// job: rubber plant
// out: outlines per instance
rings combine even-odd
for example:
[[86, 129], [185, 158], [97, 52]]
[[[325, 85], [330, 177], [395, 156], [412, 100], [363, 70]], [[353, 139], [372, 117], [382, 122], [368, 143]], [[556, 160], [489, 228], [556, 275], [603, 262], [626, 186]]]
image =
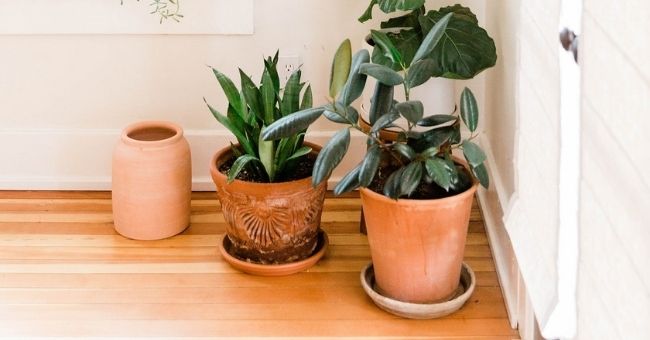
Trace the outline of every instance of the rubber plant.
[[[370, 62], [369, 52], [365, 50], [358, 51], [350, 61], [343, 52], [350, 43], [346, 40], [341, 46], [334, 59], [330, 84], [331, 103], [317, 108], [301, 111], [283, 118], [265, 128], [262, 134], [263, 140], [272, 140], [298, 133], [321, 115], [332, 121], [347, 126], [335, 134], [318, 155], [312, 175], [313, 185], [317, 185], [327, 178], [338, 165], [347, 151], [350, 143], [350, 130], [358, 130], [367, 136], [367, 151], [363, 160], [339, 182], [333, 191], [338, 195], [360, 187], [370, 187], [393, 199], [412, 196], [420, 188], [435, 185], [444, 190], [447, 197], [464, 191], [472, 185], [473, 176], [487, 189], [489, 181], [484, 163], [486, 156], [479, 146], [472, 141], [476, 138], [479, 115], [476, 99], [470, 89], [466, 88], [462, 93], [460, 103], [460, 114], [423, 116], [425, 109], [420, 101], [407, 98], [411, 89], [427, 81], [430, 77], [422, 70], [435, 63], [430, 54], [442, 40], [453, 14], [449, 13], [438, 21], [425, 37], [406, 67], [399, 73], [384, 65]], [[378, 79], [370, 110], [371, 129], [367, 131], [358, 126], [358, 114], [352, 103], [363, 91], [368, 76]], [[398, 48], [383, 35], [373, 32], [373, 37], [382, 49], [384, 57], [396, 64], [402, 64], [406, 61]], [[396, 141], [385, 140], [381, 136], [380, 131], [393, 125], [400, 116], [408, 120], [408, 126], [401, 131]], [[462, 150], [471, 172], [466, 172], [462, 166], [454, 163], [452, 155], [453, 150]], [[404, 86], [407, 101], [397, 103], [393, 98], [394, 86]], [[461, 121], [471, 133], [468, 138], [461, 138]], [[416, 126], [429, 128], [423, 131], [413, 131]]]
[[314, 112], [320, 109], [312, 109], [312, 92], [310, 84], [303, 90], [305, 83], [301, 82], [301, 72], [300, 68], [291, 74], [285, 85], [281, 90], [277, 68], [278, 53], [264, 60], [264, 70], [259, 87], [243, 70], [239, 69], [241, 84], [241, 90], [236, 87], [231, 79], [217, 69], [211, 68], [229, 102], [226, 116], [207, 103], [209, 109], [217, 121], [233, 133], [239, 143], [238, 147], [231, 145], [232, 151], [237, 157], [228, 173], [228, 181], [232, 182], [242, 170], [247, 169], [263, 180], [269, 182], [283, 181], [287, 178], [298, 160], [312, 152], [312, 147], [302, 145], [307, 126], [290, 134], [277, 141], [267, 141], [260, 138], [260, 131], [279, 119], [297, 111]]
[[[433, 62], [425, 69], [417, 70], [433, 77], [442, 77], [454, 79], [468, 79], [472, 78], [482, 71], [495, 65], [497, 57], [495, 43], [484, 28], [479, 26], [477, 17], [470, 9], [458, 4], [427, 11], [424, 5], [426, 0], [371, 0], [367, 9], [358, 20], [364, 22], [372, 18], [372, 10], [376, 6], [385, 13], [406, 12], [402, 15], [383, 21], [380, 25], [381, 31], [372, 31], [373, 42], [381, 48], [373, 48], [372, 59], [374, 63], [390, 67], [394, 70], [400, 71], [411, 63], [419, 47], [432, 27], [448, 14], [453, 13], [439, 43], [427, 55]], [[378, 36], [391, 42], [398, 52], [402, 59], [395, 60], [385, 55], [381, 42], [376, 40]]]

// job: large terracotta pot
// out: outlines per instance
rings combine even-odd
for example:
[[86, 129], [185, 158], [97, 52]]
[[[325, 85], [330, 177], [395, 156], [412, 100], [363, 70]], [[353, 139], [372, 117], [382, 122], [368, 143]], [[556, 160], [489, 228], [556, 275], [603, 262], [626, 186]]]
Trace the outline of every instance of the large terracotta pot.
[[360, 190], [377, 287], [378, 291], [383, 295], [401, 301], [415, 303], [434, 303], [444, 301], [452, 297], [459, 285], [462, 262], [473, 197], [478, 185], [474, 183], [472, 187], [464, 192], [454, 196], [441, 199], [421, 200], [402, 199], [394, 200], [365, 188]]
[[[274, 183], [257, 183], [238, 180], [228, 183], [226, 175], [219, 171], [219, 167], [233, 156], [229, 146], [215, 154], [210, 165], [211, 174], [216, 186], [217, 196], [221, 203], [222, 211], [227, 223], [226, 234], [232, 245], [231, 250], [236, 257], [259, 263], [274, 264], [298, 261], [311, 256], [317, 245], [319, 227], [327, 183], [324, 181], [314, 189], [311, 177], [293, 181]], [[321, 147], [306, 142], [317, 154]]]
[[112, 201], [115, 230], [128, 238], [143, 240], [152, 240], [166, 238], [180, 233], [189, 225], [191, 197], [191, 158], [189, 145], [183, 136], [183, 130], [177, 125], [169, 122], [147, 121], [133, 124], [125, 128], [114, 150], [112, 168]]

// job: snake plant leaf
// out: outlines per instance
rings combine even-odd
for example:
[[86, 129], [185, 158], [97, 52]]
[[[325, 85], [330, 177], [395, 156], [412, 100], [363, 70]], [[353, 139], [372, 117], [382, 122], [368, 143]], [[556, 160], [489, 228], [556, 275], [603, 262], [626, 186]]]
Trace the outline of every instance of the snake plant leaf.
[[263, 73], [261, 91], [262, 99], [264, 110], [264, 123], [268, 125], [274, 121], [275, 117], [276, 92], [274, 87], [272, 78], [267, 69]]
[[275, 178], [276, 171], [274, 158], [275, 154], [275, 148], [274, 141], [265, 141], [259, 136], [260, 138], [258, 142], [258, 151], [259, 159], [263, 166], [270, 181], [273, 182]]
[[370, 124], [374, 125], [379, 118], [384, 115], [390, 112], [392, 108], [393, 103], [394, 91], [394, 87], [385, 85], [377, 81], [371, 103], [369, 115]]
[[360, 186], [359, 179], [360, 165], [359, 165], [346, 174], [339, 182], [334, 189], [334, 194], [338, 196], [344, 193], [352, 191]]
[[280, 84], [279, 75], [277, 69], [278, 58], [279, 54], [279, 49], [272, 60], [270, 56], [267, 60], [264, 61], [265, 66], [265, 70], [269, 73], [270, 77], [271, 77], [273, 86], [276, 93], [279, 97], [280, 89]]
[[410, 163], [405, 167], [400, 179], [400, 196], [404, 195], [409, 196], [416, 190], [418, 186], [422, 179], [423, 171], [422, 166], [422, 162], [418, 161]]
[[351, 44], [349, 39], [345, 39], [337, 49], [333, 62], [330, 75], [329, 94], [332, 99], [336, 98], [348, 79], [352, 61]]
[[362, 95], [367, 79], [367, 75], [359, 72], [360, 66], [370, 61], [370, 57], [369, 53], [366, 49], [362, 49], [355, 54], [352, 60], [352, 64], [348, 78], [339, 96], [339, 101], [344, 105], [349, 105]]
[[231, 168], [228, 172], [227, 180], [229, 184], [230, 183], [235, 180], [235, 179], [244, 168], [251, 162], [259, 162], [259, 159], [249, 154], [244, 154], [236, 159]]
[[359, 71], [360, 73], [365, 74], [372, 77], [376, 79], [380, 82], [386, 85], [390, 86], [394, 86], [404, 83], [404, 78], [400, 74], [390, 68], [383, 65], [367, 63], [360, 66]]
[[280, 110], [283, 117], [292, 113], [299, 111], [300, 99], [300, 93], [304, 84], [300, 83], [301, 74], [301, 70], [295, 70], [291, 75], [286, 83], [282, 99], [280, 106]]
[[276, 170], [276, 175], [284, 172], [286, 167], [288, 158], [292, 155], [297, 148], [297, 144], [300, 138], [300, 135], [295, 135], [290, 137], [280, 139], [277, 145], [276, 149], [274, 162], [274, 166]]
[[241, 111], [241, 99], [238, 90], [230, 78], [225, 75], [214, 68], [211, 68], [230, 104], [242, 118], [244, 116]]
[[398, 112], [390, 112], [387, 114], [385, 114], [378, 118], [374, 124], [372, 126], [370, 133], [375, 133], [387, 127], [397, 120], [400, 116]]
[[479, 181], [479, 182], [484, 188], [488, 189], [489, 187], [489, 177], [487, 171], [487, 170], [484, 164], [479, 165], [471, 168], [473, 173]]
[[367, 151], [365, 157], [360, 165], [360, 169], [358, 173], [358, 182], [360, 186], [365, 187], [369, 186], [374, 178], [376, 173], [378, 169], [381, 158], [381, 150], [378, 145], [372, 145]]
[[435, 62], [431, 59], [428, 58], [417, 61], [410, 66], [405, 80], [406, 84], [409, 88], [414, 88], [423, 84], [430, 79], [435, 69]]
[[297, 150], [288, 158], [286, 159], [289, 160], [296, 159], [306, 155], [312, 152], [312, 148], [307, 146], [303, 146]]
[[[417, 29], [403, 29], [397, 32], [386, 32], [386, 36], [390, 39], [401, 56], [402, 62], [405, 65], [409, 65], [413, 58], [422, 41], [422, 35], [418, 23]], [[385, 56], [381, 48], [373, 48], [372, 55], [372, 59], [373, 63], [386, 66], [396, 71], [401, 71], [403, 68], [402, 64], [393, 62], [392, 60]]]
[[303, 97], [300, 106], [300, 110], [304, 110], [307, 109], [312, 108], [313, 104], [313, 97], [311, 85], [308, 85], [303, 95]]
[[232, 106], [233, 105], [229, 105], [227, 111], [227, 115], [226, 115], [230, 121], [239, 131], [246, 132], [246, 125], [244, 121]]
[[248, 105], [258, 119], [264, 121], [264, 114], [262, 102], [262, 97], [260, 92], [248, 75], [245, 74], [243, 70], [239, 69], [240, 74], [242, 91], [245, 99]]
[[273, 140], [281, 138], [289, 137], [295, 134], [299, 133], [308, 128], [308, 126], [321, 116], [324, 110], [323, 106], [300, 111], [283, 117], [267, 127], [262, 132], [263, 140]]
[[247, 154], [255, 155], [256, 151], [253, 147], [252, 143], [247, 139], [245, 133], [237, 128], [228, 118], [220, 113], [210, 105], [207, 102], [204, 97], [204, 101], [208, 107], [215, 119], [235, 135], [236, 138], [240, 144], [241, 144]]
[[461, 103], [460, 107], [461, 115], [462, 120], [471, 132], [475, 131], [478, 125], [478, 121], [479, 117], [478, 108], [477, 102], [471, 90], [466, 87], [463, 91], [461, 95]]
[[429, 56], [444, 35], [450, 20], [454, 13], [448, 13], [438, 20], [434, 24], [425, 36], [420, 46], [416, 52], [414, 57], [410, 65], [412, 65], [417, 62]]
[[384, 185], [383, 190], [384, 195], [388, 197], [396, 200], [399, 198], [400, 194], [401, 182], [401, 178], [405, 168], [402, 167], [392, 173], [387, 179]]
[[349, 128], [346, 127], [335, 134], [321, 150], [315, 162], [312, 175], [312, 182], [313, 186], [316, 186], [329, 177], [334, 169], [336, 168], [343, 158], [347, 151], [350, 143], [350, 133]]
[[481, 164], [486, 160], [486, 156], [479, 146], [474, 143], [470, 141], [465, 140], [462, 145], [464, 155], [469, 164], [473, 167], [479, 166]]
[[457, 116], [451, 115], [432, 115], [423, 118], [419, 121], [417, 123], [418, 126], [429, 127], [436, 126], [458, 120]]
[[[479, 26], [476, 21], [471, 18], [469, 9], [461, 7], [452, 7], [454, 15], [448, 24], [444, 35], [429, 56], [437, 62], [433, 77], [443, 77], [453, 79], [468, 79], [472, 78], [485, 69], [494, 66], [497, 58], [496, 47], [493, 40], [484, 29]], [[420, 16], [420, 24], [423, 32], [427, 33], [445, 16], [450, 14], [450, 8], [445, 8], [445, 10], [428, 12], [425, 16]]]
[[413, 101], [409, 101], [398, 103], [395, 107], [399, 113], [411, 123], [415, 124], [422, 119], [424, 111], [424, 107], [421, 101], [415, 100], [411, 100]]
[[413, 160], [416, 156], [416, 152], [411, 147], [406, 144], [398, 143], [400, 144], [393, 144], [392, 149], [409, 160]]
[[436, 157], [426, 159], [425, 163], [425, 167], [428, 175], [432, 178], [434, 182], [447, 191], [449, 191], [451, 184], [451, 174], [447, 169], [445, 161], [442, 159]]
[[376, 47], [380, 49], [386, 58], [387, 57], [392, 62], [396, 64], [401, 65], [403, 60], [402, 56], [398, 50], [387, 35], [383, 32], [375, 30], [371, 30], [371, 36], [374, 42]]

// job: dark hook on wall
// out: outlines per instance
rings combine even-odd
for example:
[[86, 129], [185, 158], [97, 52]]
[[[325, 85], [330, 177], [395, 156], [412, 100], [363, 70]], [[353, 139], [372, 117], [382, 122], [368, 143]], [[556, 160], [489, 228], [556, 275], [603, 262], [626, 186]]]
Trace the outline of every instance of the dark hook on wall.
[[579, 37], [572, 31], [565, 27], [559, 34], [559, 38], [563, 48], [567, 51], [572, 52], [574, 59], [578, 64], [578, 51]]

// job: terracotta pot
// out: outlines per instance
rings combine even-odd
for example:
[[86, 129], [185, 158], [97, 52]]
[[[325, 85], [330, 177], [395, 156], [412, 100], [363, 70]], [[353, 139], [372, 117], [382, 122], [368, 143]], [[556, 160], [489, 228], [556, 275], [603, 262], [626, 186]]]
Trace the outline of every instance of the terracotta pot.
[[[216, 186], [217, 195], [221, 203], [222, 211], [227, 223], [226, 233], [232, 245], [232, 255], [250, 261], [266, 264], [286, 263], [301, 260], [310, 256], [316, 248], [323, 204], [327, 184], [325, 180], [314, 189], [311, 177], [293, 181], [274, 183], [256, 183], [236, 180], [228, 184], [226, 175], [219, 171], [219, 167], [233, 156], [229, 146], [215, 154], [210, 165], [211, 174]], [[306, 142], [317, 154], [321, 147]]]
[[459, 284], [467, 232], [473, 198], [478, 185], [476, 181], [471, 188], [454, 196], [440, 199], [422, 200], [401, 199], [394, 200], [365, 188], [360, 189], [378, 292], [383, 295], [399, 301], [415, 303], [433, 303], [445, 301], [453, 296]]
[[178, 125], [168, 122], [146, 121], [130, 125], [123, 132], [114, 150], [112, 170], [112, 197], [114, 224], [117, 232], [129, 238], [141, 240], [152, 240], [166, 238], [180, 233], [189, 225], [191, 197], [191, 158], [189, 145], [183, 136], [183, 131]]

